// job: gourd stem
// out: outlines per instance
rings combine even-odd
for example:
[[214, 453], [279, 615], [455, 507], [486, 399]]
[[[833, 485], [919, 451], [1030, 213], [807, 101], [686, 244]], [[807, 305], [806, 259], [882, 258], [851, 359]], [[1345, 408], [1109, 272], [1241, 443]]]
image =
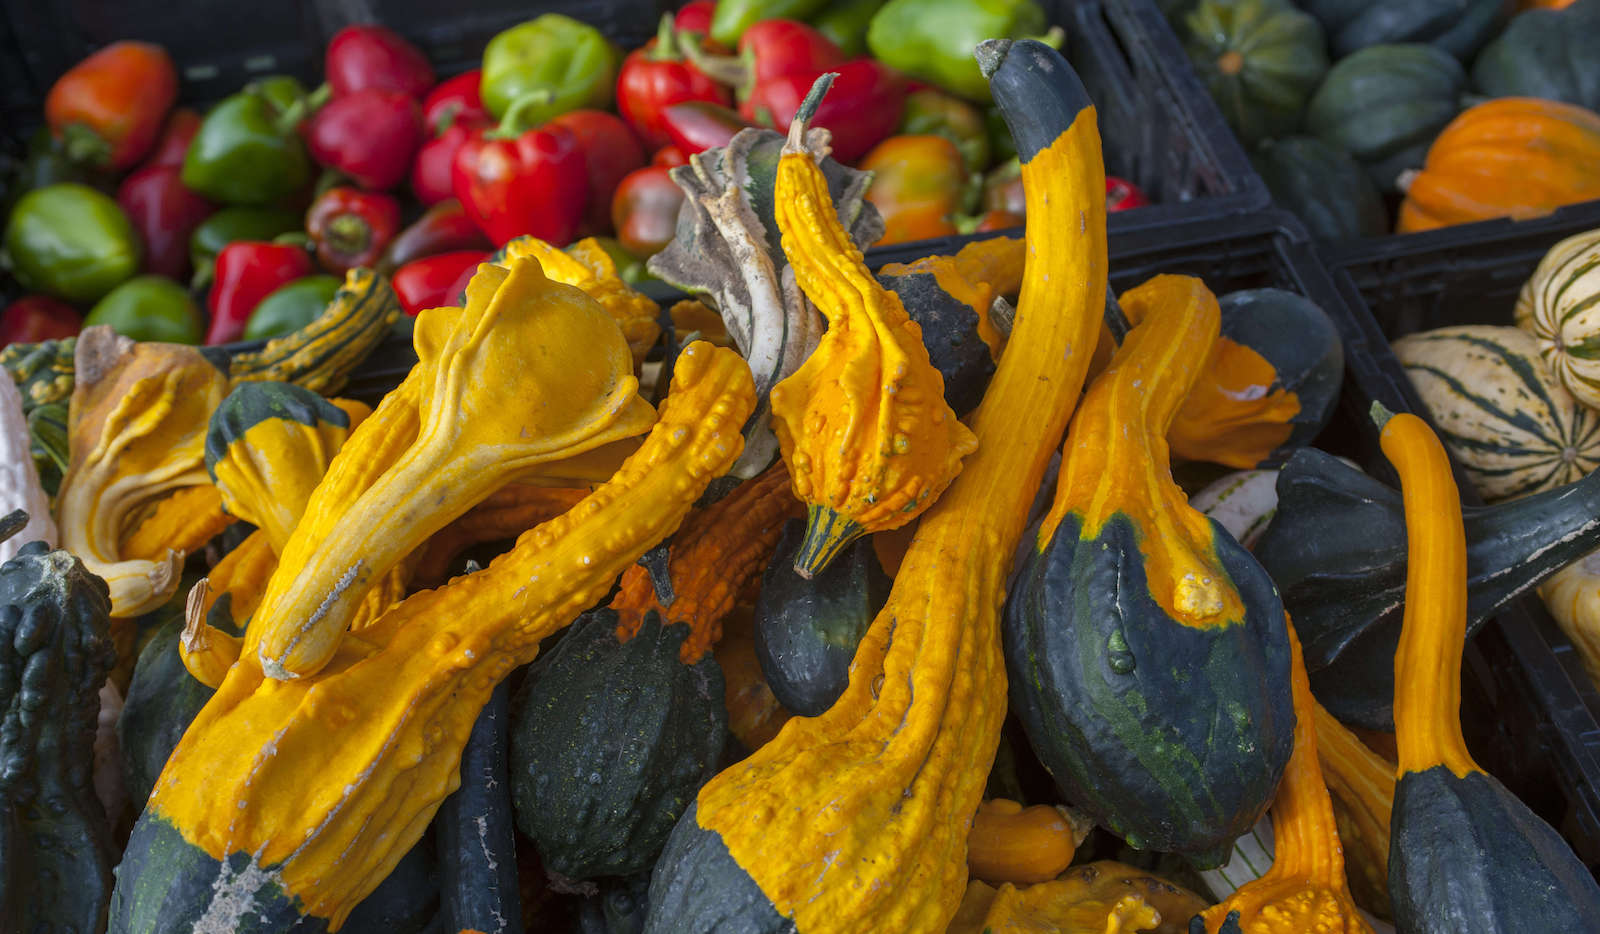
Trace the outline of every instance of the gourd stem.
[[1394, 716], [1399, 756], [1398, 775], [1443, 764], [1460, 777], [1478, 769], [1468, 752], [1460, 728], [1460, 665], [1466, 630], [1466, 543], [1459, 495], [1444, 448], [1424, 421], [1405, 412], [1390, 417], [1380, 436], [1381, 449], [1400, 475], [1407, 527], [1408, 561], [1404, 623], [1395, 660]]
[[807, 510], [807, 527], [793, 564], [793, 569], [800, 577], [809, 580], [824, 569], [850, 544], [866, 532], [865, 527], [827, 506], [810, 505]]

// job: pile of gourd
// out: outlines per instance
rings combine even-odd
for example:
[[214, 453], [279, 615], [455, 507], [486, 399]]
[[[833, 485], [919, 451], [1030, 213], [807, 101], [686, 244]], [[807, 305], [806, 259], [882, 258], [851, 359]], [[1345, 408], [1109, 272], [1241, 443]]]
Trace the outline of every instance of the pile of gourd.
[[1200, 74], [1229, 124], [1245, 144], [1275, 201], [1298, 214], [1315, 236], [1335, 240], [1418, 231], [1500, 217], [1524, 219], [1600, 196], [1600, 16], [1600, 0], [1527, 0], [1507, 23], [1506, 0], [1179, 0], [1163, 3]]
[[[186, 346], [133, 343], [102, 330], [8, 354], [0, 456], [21, 508], [1, 530], [30, 539], [0, 571], [0, 916], [25, 931], [494, 931], [554, 926], [544, 909], [582, 895], [581, 931], [1371, 931], [1356, 902], [1407, 931], [1600, 930], [1600, 888], [1557, 833], [1472, 762], [1460, 733], [1458, 671], [1465, 632], [1496, 607], [1600, 541], [1600, 528], [1554, 529], [1559, 491], [1463, 514], [1443, 448], [1420, 418], [1374, 411], [1400, 492], [1307, 445], [1333, 415], [1343, 363], [1336, 330], [1311, 302], [1273, 289], [1216, 297], [1196, 278], [1163, 275], [1109, 298], [1103, 168], [1094, 109], [1065, 59], [1039, 42], [986, 41], [977, 53], [1022, 156], [1028, 232], [871, 274], [860, 251], [882, 231], [859, 175], [828, 157], [828, 134], [807, 125], [832, 78], [816, 85], [787, 135], [752, 129], [675, 173], [690, 202], [656, 272], [698, 296], [665, 311], [621, 282], [601, 251], [517, 240], [472, 278], [459, 306], [424, 310], [413, 324], [417, 366], [373, 408], [336, 393], [397, 315], [384, 280], [357, 270], [323, 319], [251, 356], [217, 360]], [[1199, 869], [1217, 904], [1122, 861], [1078, 862], [1093, 826], [1100, 856], [1161, 850]], [[1172, 476], [1179, 459], [1244, 468], [1198, 495], [1227, 525], [1198, 511]], [[1240, 848], [1271, 836], [1272, 868], [1241, 874]], [[1333, 716], [1375, 727], [1370, 746]]]

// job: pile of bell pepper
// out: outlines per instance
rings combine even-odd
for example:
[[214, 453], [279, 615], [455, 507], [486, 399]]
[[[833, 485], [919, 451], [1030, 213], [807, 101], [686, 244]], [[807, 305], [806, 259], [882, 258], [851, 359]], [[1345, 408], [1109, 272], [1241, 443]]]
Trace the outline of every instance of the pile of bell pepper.
[[[273, 337], [304, 325], [327, 306], [347, 270], [364, 265], [388, 275], [408, 312], [451, 302], [488, 252], [523, 234], [560, 244], [597, 236], [629, 278], [648, 277], [643, 261], [672, 241], [683, 196], [670, 171], [748, 127], [785, 128], [816, 77], [827, 71], [839, 75], [813, 123], [830, 131], [833, 157], [875, 173], [867, 196], [886, 219], [884, 244], [1021, 225], [1023, 206], [1015, 152], [970, 51], [982, 38], [1060, 35], [1031, 0], [835, 0], [697, 0], [662, 18], [654, 38], [626, 55], [595, 27], [561, 14], [542, 14], [489, 39], [479, 68], [440, 81], [424, 52], [382, 25], [349, 26], [335, 35], [324, 52], [324, 83], [312, 89], [288, 75], [263, 77], [200, 112], [180, 106], [178, 69], [163, 48], [143, 42], [114, 42], [74, 66], [49, 90], [44, 125], [2, 174], [0, 264], [14, 282], [0, 318], [0, 344], [65, 336], [102, 322], [135, 339], [214, 344]], [[1137, 188], [1108, 178], [1108, 207], [1117, 210], [1145, 203]]]

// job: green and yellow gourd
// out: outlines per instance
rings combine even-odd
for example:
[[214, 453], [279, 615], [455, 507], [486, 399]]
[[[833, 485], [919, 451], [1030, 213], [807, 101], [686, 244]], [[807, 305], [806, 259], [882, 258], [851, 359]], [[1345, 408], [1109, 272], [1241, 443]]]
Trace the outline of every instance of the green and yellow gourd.
[[1389, 888], [1398, 929], [1421, 934], [1483, 930], [1600, 931], [1600, 886], [1560, 835], [1473, 761], [1460, 729], [1460, 671], [1467, 616], [1467, 556], [1459, 496], [1443, 446], [1422, 420], [1404, 413], [1390, 416], [1381, 428], [1380, 446], [1401, 477], [1410, 554], [1403, 633], [1395, 659], [1395, 722], [1399, 755], [1389, 863]]
[[1312, 136], [1290, 136], [1263, 143], [1249, 158], [1276, 203], [1299, 217], [1313, 237], [1324, 240], [1344, 240], [1387, 234], [1389, 227], [1388, 215], [1381, 194], [1364, 167], [1343, 149]]
[[1600, 231], [1589, 231], [1562, 240], [1548, 251], [1521, 290], [1514, 311], [1515, 324], [1535, 338], [1539, 356], [1559, 384], [1588, 409], [1600, 409]]
[[75, 337], [31, 343], [12, 343], [0, 348], [0, 367], [18, 388], [29, 431], [32, 455], [42, 485], [47, 493], [55, 495], [69, 459], [67, 432], [68, 410], [74, 383]]
[[1343, 845], [1349, 886], [1356, 903], [1381, 918], [1390, 918], [1393, 911], [1388, 892], [1388, 867], [1395, 782], [1395, 765], [1375, 752], [1320, 705], [1315, 705], [1318, 757], [1332, 802], [1340, 840]]
[[[968, 822], [980, 803], [1006, 705], [998, 620], [1009, 562], [1051, 451], [1077, 397], [1100, 324], [1106, 286], [1104, 174], [1094, 108], [1063, 56], [1037, 42], [990, 40], [975, 52], [1018, 144], [1027, 199], [1029, 253], [1011, 342], [971, 423], [980, 445], [953, 484], [920, 521], [888, 601], [861, 642], [846, 693], [820, 717], [791, 719], [773, 740], [708, 783], [675, 828], [654, 872], [646, 931], [942, 930], [956, 913], [963, 889]], [[778, 171], [809, 173], [809, 158], [786, 155]]]
[[[727, 470], [741, 450], [739, 429], [754, 405], [749, 369], [734, 353], [695, 343], [680, 354], [669, 394], [647, 440], [614, 477], [567, 514], [532, 530], [488, 567], [394, 605], [358, 633], [332, 633], [328, 662], [292, 680], [268, 678], [259, 651], [275, 627], [299, 625], [259, 613], [246, 631], [244, 651], [170, 757], [121, 863], [111, 916], [112, 932], [335, 929], [420, 838], [443, 798], [457, 787], [461, 748], [493, 689], [511, 669], [532, 659], [542, 639], [566, 625], [646, 549], [673, 531], [708, 483]], [[474, 396], [395, 392], [387, 399], [410, 404], [413, 425], [454, 417], [464, 444], [561, 450], [606, 437], [637, 398], [626, 341], [608, 314], [580, 291], [545, 280], [534, 260], [520, 260], [508, 271], [486, 264], [472, 284], [482, 299], [465, 308], [424, 311], [414, 333], [420, 361], [409, 382], [493, 393], [494, 407]], [[314, 493], [294, 536], [313, 522], [312, 507], [334, 486], [355, 499], [405, 469], [407, 446], [427, 449], [430, 435], [379, 407], [353, 434]], [[350, 513], [345, 520], [367, 527], [356, 551], [397, 530], [386, 515], [428, 525], [439, 503], [424, 487], [416, 498]], [[351, 461], [372, 470], [358, 483], [348, 473]], [[566, 405], [540, 404], [549, 385]], [[288, 549], [281, 567], [295, 568]]]
[[224, 369], [232, 383], [262, 380], [289, 382], [328, 396], [343, 388], [352, 370], [366, 358], [403, 314], [398, 299], [387, 278], [360, 266], [347, 272], [345, 281], [325, 311], [305, 327], [282, 337], [273, 339], [258, 351], [231, 355]]
[[1171, 477], [1165, 432], [1220, 331], [1218, 302], [1197, 279], [1160, 275], [1120, 298], [1135, 325], [1107, 369], [1090, 387], [1068, 433], [1055, 500], [1009, 596], [1004, 630], [1012, 704], [1040, 758], [1068, 800], [1137, 848], [1182, 852], [1203, 869], [1220, 864], [1235, 838], [1249, 829], [1266, 809], [1291, 754], [1295, 718], [1289, 688], [1289, 651], [1282, 604], [1267, 572], [1219, 525], [1192, 508]]

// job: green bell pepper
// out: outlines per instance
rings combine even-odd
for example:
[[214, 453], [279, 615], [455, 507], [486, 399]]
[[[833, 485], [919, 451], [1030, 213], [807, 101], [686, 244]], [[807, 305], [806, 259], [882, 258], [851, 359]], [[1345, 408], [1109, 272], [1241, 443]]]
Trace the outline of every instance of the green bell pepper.
[[936, 85], [961, 96], [980, 101], [991, 99], [987, 81], [981, 73], [973, 52], [978, 43], [986, 39], [1034, 37], [1058, 46], [1063, 35], [1058, 28], [1045, 33], [1048, 24], [1043, 8], [1034, 0], [889, 0], [872, 19], [867, 35], [867, 44], [875, 57], [907, 75]]
[[109, 325], [118, 334], [137, 340], [196, 345], [201, 342], [204, 332], [203, 316], [189, 292], [176, 282], [161, 276], [143, 275], [128, 280], [114, 289], [96, 304], [85, 319], [84, 326]]
[[732, 49], [746, 29], [756, 22], [773, 19], [806, 20], [828, 4], [830, 0], [717, 0], [710, 24], [710, 35], [714, 40]]
[[990, 146], [988, 130], [982, 111], [961, 99], [932, 88], [922, 88], [908, 95], [898, 134], [937, 135], [949, 140], [961, 152], [968, 172], [981, 172], [988, 168], [990, 161]]
[[76, 302], [93, 302], [138, 271], [142, 250], [140, 238], [115, 200], [103, 193], [79, 183], [61, 183], [29, 191], [15, 204], [7, 224], [3, 240], [6, 262], [24, 288]]
[[226, 204], [271, 205], [304, 190], [311, 179], [311, 164], [296, 127], [305, 114], [304, 90], [291, 78], [272, 78], [253, 85], [223, 100], [204, 118], [185, 155], [181, 176], [184, 186], [206, 197]]
[[191, 233], [189, 246], [193, 267], [196, 271], [195, 282], [203, 284], [209, 281], [216, 256], [226, 245], [238, 241], [270, 241], [281, 235], [301, 230], [304, 218], [302, 213], [276, 208], [252, 207], [228, 207], [213, 213]]
[[292, 333], [309, 324], [323, 313], [343, 283], [340, 279], [330, 275], [312, 275], [294, 281], [280, 287], [263, 298], [249, 316], [242, 337], [243, 341], [273, 338]]
[[841, 48], [844, 54], [851, 59], [866, 54], [866, 32], [871, 19], [884, 4], [885, 0], [832, 0], [810, 18], [810, 24]]
[[522, 112], [526, 126], [538, 126], [564, 113], [583, 108], [605, 109], [610, 106], [619, 65], [619, 51], [604, 35], [591, 26], [561, 14], [548, 13], [496, 34], [489, 42], [484, 52], [480, 92], [485, 107], [498, 121], [524, 98], [531, 100]]

